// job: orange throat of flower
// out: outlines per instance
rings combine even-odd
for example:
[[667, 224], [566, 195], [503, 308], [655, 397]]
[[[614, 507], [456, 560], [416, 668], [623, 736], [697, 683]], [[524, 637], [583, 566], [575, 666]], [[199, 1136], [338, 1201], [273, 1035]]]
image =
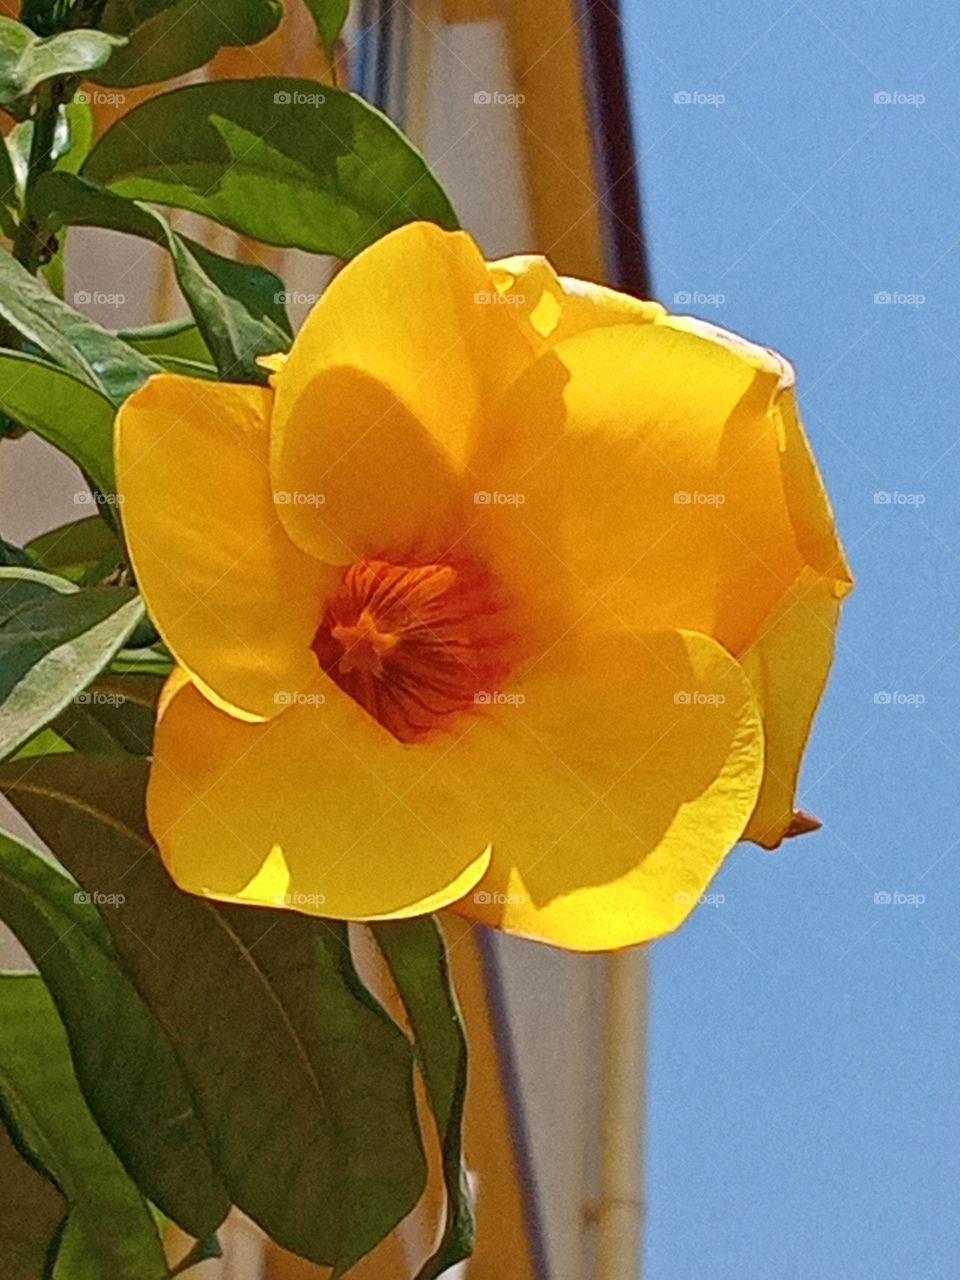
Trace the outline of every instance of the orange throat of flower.
[[459, 715], [487, 702], [514, 665], [510, 658], [512, 646], [503, 621], [504, 608], [498, 583], [486, 569], [473, 560], [462, 559], [410, 565], [383, 558], [363, 558], [346, 569], [337, 594], [329, 602], [312, 644], [323, 670], [401, 743], [416, 743], [455, 723]]

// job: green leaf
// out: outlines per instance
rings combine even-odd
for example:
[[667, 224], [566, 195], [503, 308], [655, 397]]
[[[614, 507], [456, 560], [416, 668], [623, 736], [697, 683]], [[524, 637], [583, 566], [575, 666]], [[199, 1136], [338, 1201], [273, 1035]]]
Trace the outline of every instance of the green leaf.
[[32, 738], [18, 750], [12, 758], [16, 761], [35, 758], [39, 756], [60, 753], [69, 753], [74, 749], [51, 728], [46, 728]]
[[261, 281], [252, 281], [250, 276], [269, 277], [274, 284], [272, 298], [282, 297], [282, 283], [267, 270], [230, 261], [175, 233], [158, 214], [155, 219], [164, 229], [177, 280], [221, 377], [228, 380], [267, 383], [268, 373], [256, 363], [258, 357], [288, 350], [291, 336], [262, 311], [258, 317], [250, 308]]
[[78, 76], [82, 78], [105, 65], [118, 47], [126, 43], [124, 38], [102, 31], [83, 29], [61, 32], [46, 38], [40, 38], [19, 21], [0, 16], [0, 105], [6, 105], [25, 97], [43, 82], [62, 77]]
[[6, 1280], [46, 1280], [57, 1248], [67, 1212], [66, 1199], [54, 1181], [25, 1148], [6, 1099], [0, 1094], [0, 1245], [0, 1272]]
[[0, 977], [0, 1089], [6, 1097], [27, 1146], [56, 1179], [71, 1205], [52, 1276], [57, 1280], [165, 1280], [167, 1272], [163, 1248], [147, 1204], [102, 1135], [88, 1109], [74, 1075], [67, 1037], [42, 978], [29, 974], [7, 974]]
[[84, 317], [55, 297], [5, 250], [0, 249], [0, 316], [55, 363], [106, 396], [115, 405], [119, 405], [157, 369], [148, 359]]
[[209, 61], [223, 47], [255, 44], [276, 29], [282, 14], [281, 0], [205, 0], [200, 5], [194, 0], [108, 0], [101, 22], [103, 29], [129, 36], [129, 43], [95, 78], [102, 84], [130, 86], [168, 79], [194, 69]]
[[[219, 911], [253, 955], [302, 1037], [333, 1116], [340, 1156], [339, 1191], [342, 1231], [335, 1272], [338, 1276], [371, 1250], [416, 1203], [426, 1180], [426, 1168], [410, 1085], [412, 1064], [409, 1045], [401, 1031], [365, 989], [353, 965], [347, 927], [338, 921], [320, 922], [295, 913], [222, 906]], [[314, 984], [304, 984], [304, 961], [318, 966]]]
[[148, 763], [128, 757], [70, 755], [5, 765], [0, 770], [0, 788], [90, 894], [124, 894], [124, 901], [103, 915], [123, 964], [175, 1050], [233, 1200], [280, 1243], [307, 1258], [344, 1270], [411, 1210], [422, 1191], [426, 1174], [415, 1120], [411, 1052], [403, 1036], [346, 977], [349, 964], [340, 932], [319, 921], [278, 910], [219, 908], [209, 900], [182, 893], [171, 882], [154, 851], [142, 820]]
[[387, 118], [356, 96], [303, 79], [265, 78], [191, 85], [162, 94], [135, 108], [100, 138], [82, 171], [85, 177], [128, 197], [194, 210], [261, 241], [349, 258], [390, 230], [414, 219], [431, 220], [451, 229], [458, 224], [445, 193], [419, 153]]
[[15, 612], [35, 603], [42, 602], [50, 591], [68, 594], [76, 589], [56, 575], [46, 573], [32, 565], [11, 565], [0, 568], [0, 624]]
[[148, 356], [164, 371], [207, 380], [219, 380], [219, 376], [207, 346], [197, 325], [189, 318], [140, 328], [118, 331], [117, 336]]
[[[217, 1175], [185, 1081], [170, 1045], [122, 969], [99, 910], [52, 859], [0, 833], [0, 915], [30, 953], [54, 999], [68, 1035], [77, 1079], [99, 1126], [142, 1190], [189, 1233], [202, 1237], [216, 1229], [228, 1211], [230, 1201]], [[47, 760], [36, 758], [3, 767], [13, 791], [25, 784], [42, 785]]]
[[6, 145], [16, 185], [18, 205], [22, 204], [28, 171], [29, 157], [32, 142], [33, 128], [33, 120], [25, 120], [16, 124], [5, 137]]
[[0, 567], [15, 567], [34, 568], [38, 567], [33, 557], [24, 548], [20, 548], [0, 538]]
[[179, 240], [186, 245], [205, 274], [230, 298], [242, 304], [248, 313], [274, 332], [276, 340], [284, 343], [283, 350], [288, 349], [293, 335], [293, 329], [286, 308], [284, 282], [273, 272], [261, 265], [236, 261], [213, 252], [203, 245], [180, 235]]
[[38, 180], [30, 208], [34, 215], [54, 229], [65, 223], [94, 226], [137, 235], [165, 247], [171, 255], [177, 280], [221, 376], [228, 379], [266, 382], [267, 373], [256, 364], [256, 357], [289, 349], [291, 332], [283, 303], [283, 283], [276, 275], [262, 267], [232, 261], [173, 231], [168, 222], [150, 206], [123, 198], [72, 175], [52, 173]]
[[53, 726], [64, 742], [79, 751], [117, 754], [124, 752], [144, 756], [151, 756], [156, 722], [157, 703], [165, 680], [157, 675], [128, 675], [106, 674], [98, 679], [72, 702], [68, 708], [53, 722]]
[[[208, 381], [221, 381], [222, 377], [214, 365], [179, 359], [174, 357], [156, 357], [156, 361], [159, 367], [165, 372], [176, 374], [185, 377], [190, 377]], [[251, 380], [261, 382], [259, 366], [256, 378]]]
[[[32, 563], [43, 571], [60, 576], [76, 584], [89, 583], [93, 574], [107, 566], [114, 568], [119, 559], [120, 549], [118, 539], [106, 523], [97, 516], [87, 516], [46, 532], [29, 542], [25, 549]], [[0, 356], [0, 379], [2, 375], [3, 362]], [[0, 407], [4, 403], [0, 394]]]
[[205, 364], [211, 360], [210, 353], [194, 320], [186, 318], [148, 326], [117, 331], [116, 336], [142, 353], [154, 359], [172, 358]]
[[[106, 396], [72, 374], [44, 360], [20, 353], [0, 350], [0, 412], [33, 431], [70, 457], [103, 494], [112, 494], [116, 488], [113, 454], [113, 431], [114, 407]], [[77, 494], [77, 500], [94, 499], [88, 494]]]
[[328, 55], [332, 57], [336, 43], [349, 13], [349, 0], [306, 0], [307, 5], [313, 16], [320, 36]]
[[371, 929], [389, 967], [413, 1031], [418, 1060], [441, 1141], [444, 1176], [448, 1200], [445, 1229], [437, 1249], [418, 1274], [417, 1280], [432, 1280], [473, 1253], [474, 1223], [462, 1157], [462, 1128], [466, 1093], [467, 1047], [465, 1031], [450, 977], [443, 935], [434, 917], [423, 918], [372, 925]]
[[16, 228], [20, 210], [20, 189], [11, 154], [6, 139], [0, 139], [0, 230], [11, 240], [15, 238]]
[[80, 94], [72, 101], [61, 107], [60, 111], [66, 135], [65, 140], [55, 139], [54, 166], [56, 170], [71, 173], [77, 173], [92, 149], [95, 133], [93, 112], [84, 95]]
[[173, 671], [175, 665], [168, 651], [161, 645], [155, 645], [145, 648], [126, 648], [121, 650], [111, 666], [111, 673], [118, 674], [156, 676], [165, 677]]
[[109, 665], [144, 615], [143, 601], [128, 588], [95, 587], [80, 591], [65, 581], [24, 568], [0, 568], [0, 759], [6, 758], [40, 729], [48, 724]]

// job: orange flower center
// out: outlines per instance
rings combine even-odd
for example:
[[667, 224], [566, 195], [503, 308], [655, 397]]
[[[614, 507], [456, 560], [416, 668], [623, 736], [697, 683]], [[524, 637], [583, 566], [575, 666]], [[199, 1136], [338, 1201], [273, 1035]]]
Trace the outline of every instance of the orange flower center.
[[409, 565], [382, 558], [363, 558], [347, 568], [338, 591], [328, 605], [312, 645], [324, 671], [401, 742], [417, 742], [449, 724], [452, 717], [487, 702], [511, 669], [510, 640], [502, 621], [503, 605], [498, 585], [487, 569], [468, 559]]

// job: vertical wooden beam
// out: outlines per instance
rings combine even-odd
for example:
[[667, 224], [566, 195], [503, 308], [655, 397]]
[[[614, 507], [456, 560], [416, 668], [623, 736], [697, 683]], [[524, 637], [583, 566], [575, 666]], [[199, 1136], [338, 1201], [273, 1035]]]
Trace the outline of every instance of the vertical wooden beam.
[[588, 92], [581, 55], [580, 19], [576, 0], [517, 0], [504, 6], [504, 17], [510, 44], [515, 92], [523, 96], [520, 103], [521, 137], [535, 233], [535, 250], [546, 254], [561, 272], [600, 282], [607, 278], [601, 223], [602, 215], [591, 136]]

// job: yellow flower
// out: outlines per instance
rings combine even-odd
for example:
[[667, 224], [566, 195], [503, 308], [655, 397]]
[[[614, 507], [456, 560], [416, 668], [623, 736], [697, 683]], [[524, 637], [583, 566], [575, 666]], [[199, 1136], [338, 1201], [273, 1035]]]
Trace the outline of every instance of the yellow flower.
[[344, 918], [408, 917], [449, 904], [466, 916], [567, 947], [588, 950], [626, 946], [674, 929], [693, 908], [729, 850], [742, 835], [769, 847], [810, 823], [792, 808], [801, 754], [830, 663], [840, 600], [851, 582], [819, 477], [796, 413], [790, 368], [774, 354], [711, 327], [600, 287], [558, 277], [539, 257], [485, 264], [469, 236], [418, 223], [384, 237], [336, 276], [266, 389], [158, 375], [125, 404], [118, 421], [117, 458], [131, 558], [152, 615], [180, 666], [164, 695], [148, 803], [150, 824], [171, 874], [187, 891]]

